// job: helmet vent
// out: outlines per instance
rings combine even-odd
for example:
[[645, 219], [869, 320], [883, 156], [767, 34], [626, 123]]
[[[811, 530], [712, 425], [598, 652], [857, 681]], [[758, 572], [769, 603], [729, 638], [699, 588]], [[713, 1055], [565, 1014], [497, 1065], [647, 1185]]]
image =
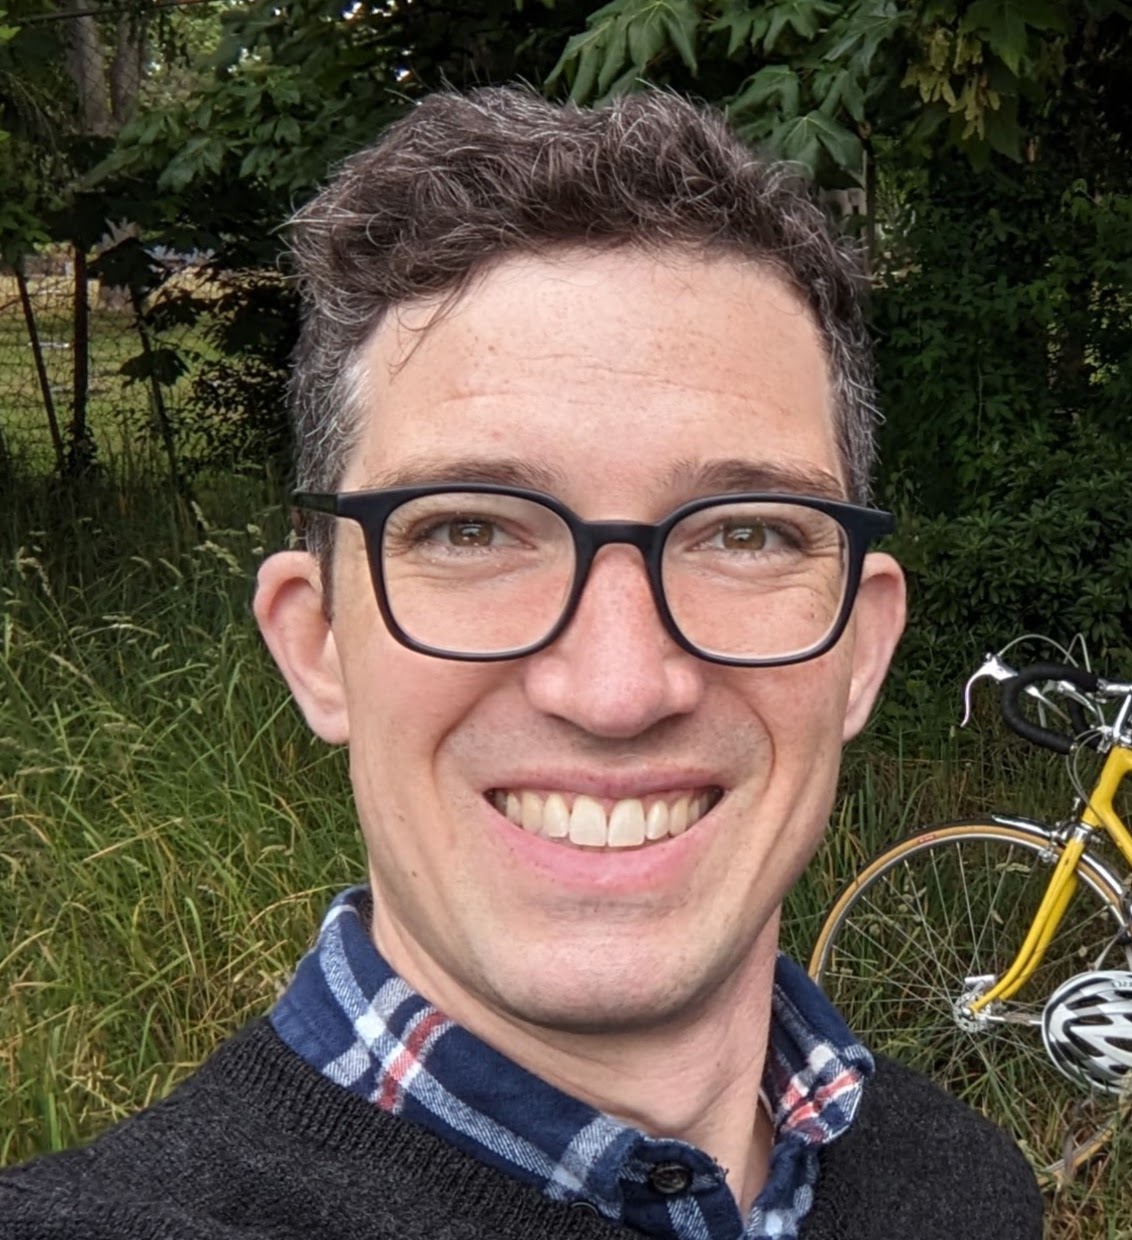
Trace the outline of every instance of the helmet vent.
[[1111, 1093], [1132, 1092], [1132, 972], [1121, 970], [1096, 970], [1074, 975], [1055, 990], [1046, 1004], [1042, 1019], [1043, 1042], [1054, 1065], [1068, 1077], [1080, 1084]]

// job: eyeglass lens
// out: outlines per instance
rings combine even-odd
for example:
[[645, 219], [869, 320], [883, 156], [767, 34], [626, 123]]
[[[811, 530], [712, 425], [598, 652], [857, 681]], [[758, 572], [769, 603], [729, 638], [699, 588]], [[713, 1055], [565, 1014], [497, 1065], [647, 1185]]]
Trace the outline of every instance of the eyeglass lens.
[[[414, 498], [395, 509], [386, 522], [381, 549], [386, 598], [394, 620], [414, 642], [453, 654], [484, 655], [522, 649], [543, 640], [559, 622], [570, 597], [576, 572], [575, 544], [569, 525], [552, 509], [518, 496], [453, 491]], [[800, 504], [752, 501], [717, 504], [691, 513], [673, 527], [664, 545], [661, 576], [664, 594], [676, 625], [690, 643], [707, 654], [756, 659], [787, 657], [811, 649], [827, 636], [838, 619], [845, 593], [848, 561], [845, 533], [836, 518]]]

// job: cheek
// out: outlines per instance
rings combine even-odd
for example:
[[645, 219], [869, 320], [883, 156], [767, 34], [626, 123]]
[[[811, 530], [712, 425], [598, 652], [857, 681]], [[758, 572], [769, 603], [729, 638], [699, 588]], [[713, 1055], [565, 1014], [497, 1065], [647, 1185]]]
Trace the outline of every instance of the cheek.
[[775, 765], [802, 760], [819, 767], [840, 761], [841, 735], [850, 684], [850, 661], [840, 646], [818, 659], [777, 669], [752, 670], [748, 700], [752, 712], [758, 716], [770, 745]]
[[421, 746], [429, 734], [444, 726], [445, 702], [455, 708], [459, 702], [447, 680], [445, 662], [410, 651], [392, 638], [382, 620], [359, 545], [340, 548], [335, 575], [333, 632], [340, 661], [349, 716], [352, 759], [356, 751], [371, 762], [384, 765], [389, 754]]
[[761, 726], [761, 752], [754, 760], [751, 781], [741, 804], [764, 848], [772, 853], [760, 862], [780, 871], [791, 881], [818, 843], [826, 827], [835, 797], [841, 754], [841, 732], [848, 685], [848, 664], [835, 651], [819, 660], [779, 669], [752, 672], [749, 706]]
[[343, 616], [339, 644], [349, 718], [351, 767], [357, 795], [380, 795], [387, 806], [403, 814], [433, 798], [445, 754], [469, 732], [495, 691], [500, 666], [438, 659], [408, 650], [389, 636], [374, 606], [371, 614]]
[[389, 753], [423, 754], [435, 750], [466, 715], [476, 701], [465, 676], [448, 672], [446, 663], [405, 650], [383, 634], [371, 636], [364, 649], [343, 660], [352, 741], [358, 741], [376, 757]]
[[452, 739], [473, 712], [479, 697], [464, 670], [472, 665], [449, 664], [407, 651], [383, 634], [381, 640], [371, 636], [364, 650], [356, 650], [345, 666], [350, 724], [349, 756], [351, 781], [360, 825], [371, 858], [381, 858], [382, 869], [396, 884], [435, 870], [449, 850], [460, 819], [460, 804], [472, 793], [444, 775]]

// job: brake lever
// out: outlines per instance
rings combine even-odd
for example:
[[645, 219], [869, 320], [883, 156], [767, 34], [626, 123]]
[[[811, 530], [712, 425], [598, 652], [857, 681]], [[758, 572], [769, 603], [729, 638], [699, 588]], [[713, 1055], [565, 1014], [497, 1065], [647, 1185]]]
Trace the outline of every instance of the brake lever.
[[[984, 662], [968, 680], [964, 688], [964, 714], [959, 726], [964, 727], [970, 722], [973, 709], [972, 692], [974, 686], [980, 679], [990, 679], [997, 683], [1005, 682], [1017, 675], [1017, 671], [1004, 662], [998, 654], [988, 654]], [[1023, 693], [1036, 700], [1044, 724], [1044, 710], [1048, 710], [1062, 722], [1070, 721], [1070, 714], [1048, 696], [1036, 684], [1027, 686]], [[1057, 683], [1058, 692], [1072, 699], [1095, 717], [1098, 713], [1096, 702], [1068, 682], [1061, 681]]]
[[959, 727], [965, 727], [970, 721], [973, 709], [972, 698], [972, 689], [980, 679], [990, 679], [997, 683], [1011, 679], [1017, 674], [1015, 670], [1005, 663], [998, 654], [991, 653], [986, 655], [984, 662], [967, 681], [963, 692], [965, 711]]
[[[1042, 708], [1049, 711], [1061, 723], [1071, 722], [1071, 714], [1066, 710], [1062, 708], [1035, 685], [1030, 685], [1024, 692], [1038, 701], [1040, 712]], [[1055, 686], [1057, 691], [1064, 697], [1071, 698], [1079, 704], [1092, 710], [1096, 710], [1088, 698], [1081, 694], [1070, 683], [1063, 681], [1058, 681]], [[1043, 726], [1045, 726], [1044, 714], [1039, 713]]]

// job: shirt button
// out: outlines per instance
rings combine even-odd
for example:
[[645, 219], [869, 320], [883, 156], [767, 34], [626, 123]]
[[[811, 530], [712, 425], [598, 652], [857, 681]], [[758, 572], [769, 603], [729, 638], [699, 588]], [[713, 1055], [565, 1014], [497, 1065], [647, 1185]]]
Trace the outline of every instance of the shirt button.
[[598, 1210], [591, 1202], [584, 1200], [577, 1200], [571, 1203], [571, 1209], [578, 1211], [596, 1215], [598, 1214]]
[[666, 1162], [655, 1165], [648, 1175], [649, 1185], [658, 1193], [665, 1195], [673, 1195], [686, 1191], [692, 1182], [692, 1172], [682, 1164], [675, 1162]]

